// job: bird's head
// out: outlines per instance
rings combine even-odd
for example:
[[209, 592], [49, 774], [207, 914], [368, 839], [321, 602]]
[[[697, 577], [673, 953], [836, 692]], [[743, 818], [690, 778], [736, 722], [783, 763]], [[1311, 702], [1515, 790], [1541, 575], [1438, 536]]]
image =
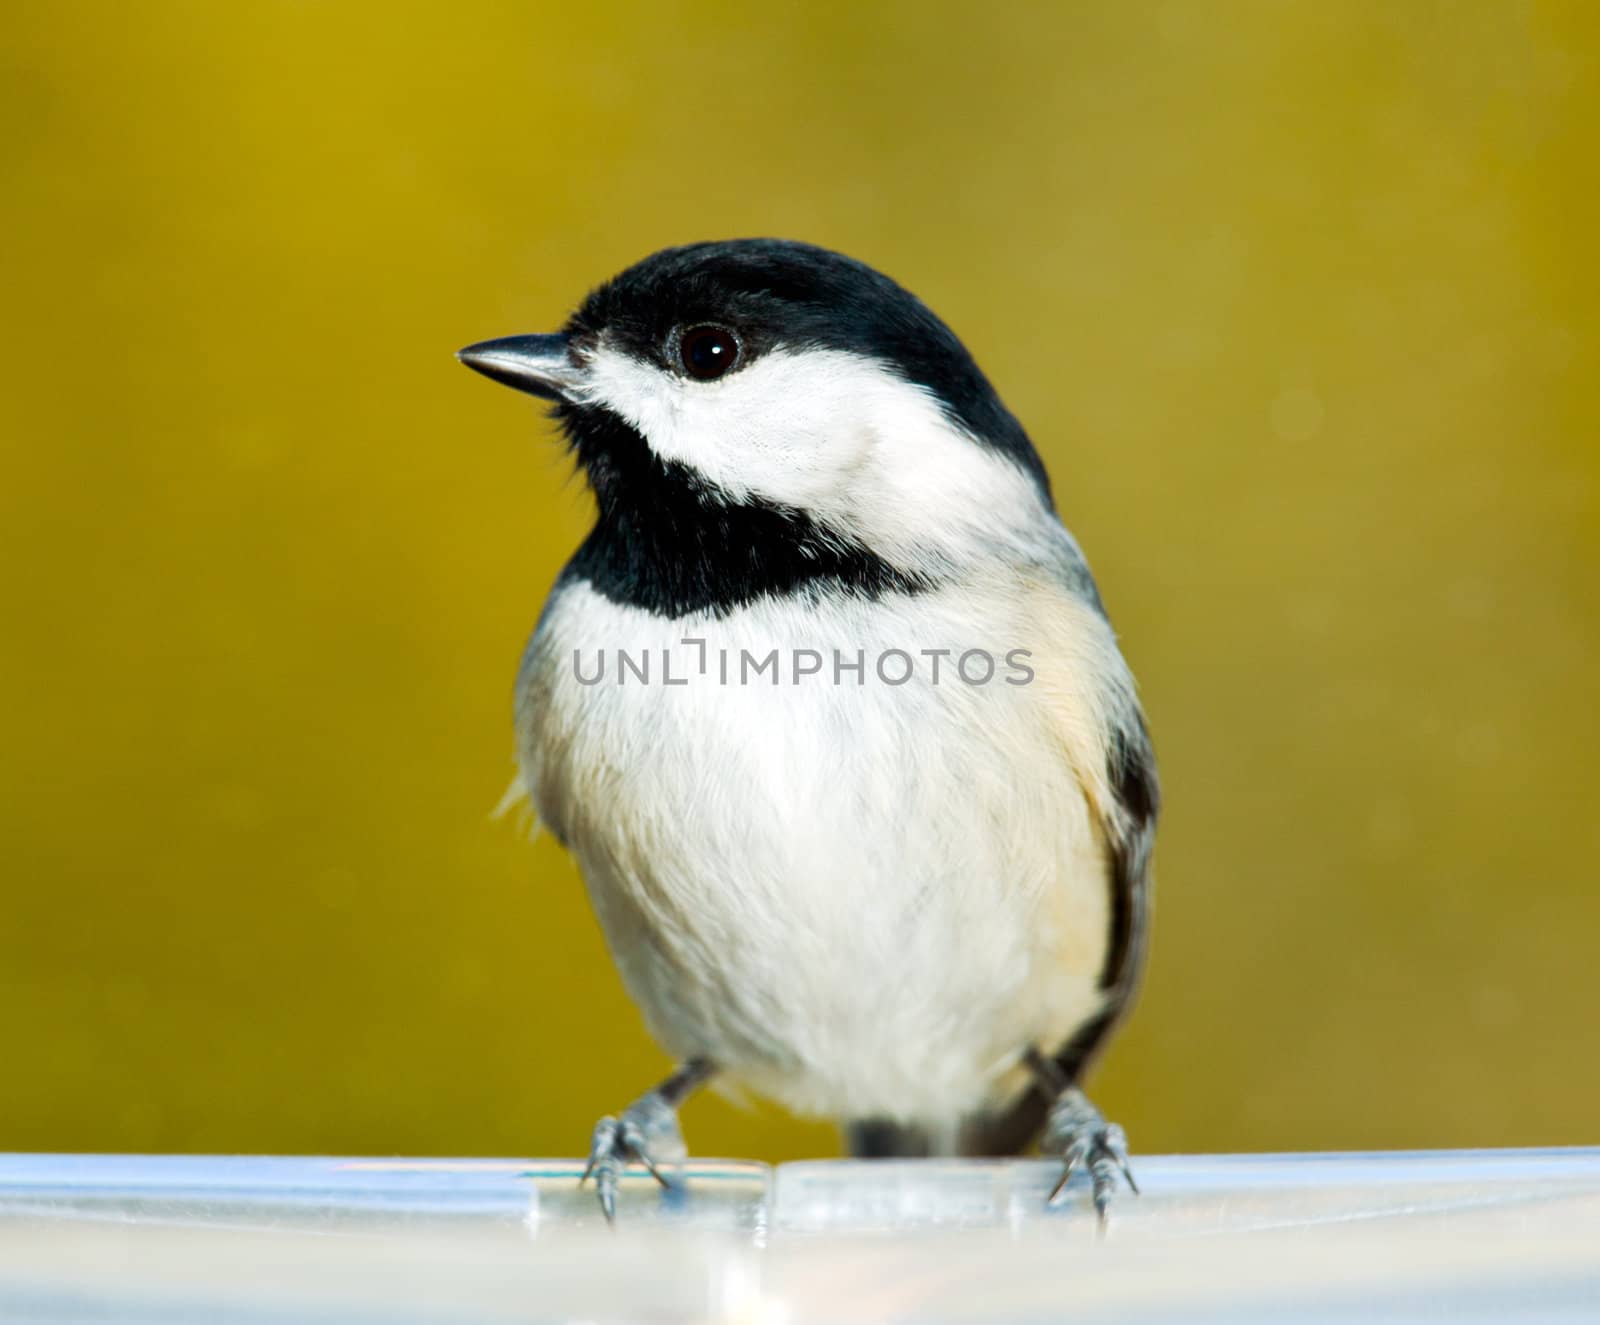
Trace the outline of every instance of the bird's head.
[[593, 291], [559, 333], [482, 341], [459, 352], [464, 364], [495, 380], [551, 401], [596, 494], [601, 527], [609, 521], [668, 556], [707, 556], [704, 540], [682, 529], [679, 545], [652, 535], [651, 522], [681, 522], [684, 500], [713, 517], [787, 522], [821, 545], [859, 549], [909, 577], [932, 577], [974, 559], [1028, 543], [1051, 513], [1047, 478], [1030, 441], [960, 341], [922, 302], [884, 275], [840, 254], [793, 241], [741, 240], [695, 244], [658, 252]]

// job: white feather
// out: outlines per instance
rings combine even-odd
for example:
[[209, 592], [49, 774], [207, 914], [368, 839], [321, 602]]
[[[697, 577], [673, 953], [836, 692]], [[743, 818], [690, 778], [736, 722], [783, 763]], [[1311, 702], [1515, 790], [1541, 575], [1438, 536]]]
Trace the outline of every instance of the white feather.
[[[1001, 577], [910, 597], [762, 600], [721, 620], [703, 617], [675, 623], [605, 600], [583, 584], [566, 587], [548, 611], [533, 648], [519, 704], [524, 779], [541, 816], [575, 852], [622, 976], [660, 1042], [680, 1057], [707, 1055], [733, 1077], [803, 1113], [848, 1117], [881, 1116], [941, 1126], [997, 1100], [1024, 1048], [1057, 1045], [1102, 1006], [1097, 982], [1110, 924], [1105, 845], [1076, 765], [1104, 758], [1103, 680], [1121, 672], [1104, 621], [1062, 593], [1041, 598], [1024, 577]], [[1032, 648], [1035, 683], [968, 685], [945, 670], [935, 686], [925, 661], [913, 682], [888, 688], [870, 670], [880, 652]], [[814, 648], [830, 659], [826, 675], [720, 685], [717, 651], [762, 655]], [[866, 681], [832, 684], [833, 649], [868, 658]], [[615, 670], [616, 649], [653, 656], [649, 686]], [[608, 651], [607, 679], [590, 687], [577, 682], [573, 651], [591, 677], [597, 649]], [[662, 650], [685, 686], [660, 685]]]

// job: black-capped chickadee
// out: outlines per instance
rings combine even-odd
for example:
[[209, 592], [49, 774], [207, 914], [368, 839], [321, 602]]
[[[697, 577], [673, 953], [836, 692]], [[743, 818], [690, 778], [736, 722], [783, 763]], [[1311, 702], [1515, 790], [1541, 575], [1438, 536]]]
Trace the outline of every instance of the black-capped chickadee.
[[682, 1065], [667, 1081], [594, 1129], [588, 1163], [609, 1219], [622, 1166], [683, 1157], [675, 1110], [691, 1090], [716, 1075], [805, 1113], [842, 1119], [855, 1155], [1013, 1154], [1034, 1141], [1066, 1162], [1052, 1202], [1081, 1167], [1102, 1216], [1120, 1171], [1131, 1183], [1122, 1129], [1105, 1121], [1077, 1084], [1128, 1006], [1143, 967], [1158, 791], [1153, 757], [1132, 680], [1079, 547], [1057, 518], [1040, 457], [961, 342], [925, 305], [885, 276], [845, 256], [796, 242], [752, 240], [693, 244], [652, 255], [592, 292], [560, 333], [483, 341], [459, 352], [467, 366], [550, 402], [595, 495], [597, 522], [555, 584], [522, 662], [515, 698], [521, 784], [541, 820], [577, 858], [614, 958], [653, 1035]]

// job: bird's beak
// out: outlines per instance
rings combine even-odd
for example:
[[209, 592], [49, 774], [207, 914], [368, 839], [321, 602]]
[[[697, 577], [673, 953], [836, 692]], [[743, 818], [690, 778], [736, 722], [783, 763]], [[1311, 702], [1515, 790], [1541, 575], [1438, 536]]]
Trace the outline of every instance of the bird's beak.
[[556, 401], [570, 400], [583, 381], [583, 372], [570, 358], [568, 338], [562, 334], [513, 336], [475, 343], [457, 352], [457, 358], [468, 367], [495, 381], [541, 398]]

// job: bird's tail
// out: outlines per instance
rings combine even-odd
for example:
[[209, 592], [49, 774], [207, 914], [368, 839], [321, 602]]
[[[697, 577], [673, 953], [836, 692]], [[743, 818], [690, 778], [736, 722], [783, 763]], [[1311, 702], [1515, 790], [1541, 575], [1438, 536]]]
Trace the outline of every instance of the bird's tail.
[[1048, 1102], [1022, 1096], [1009, 1109], [971, 1116], [957, 1126], [937, 1128], [896, 1122], [880, 1118], [853, 1120], [844, 1126], [848, 1152], [855, 1159], [892, 1159], [946, 1157], [1001, 1157], [1023, 1153], [1037, 1138]]
[[919, 1158], [956, 1153], [952, 1138], [936, 1137], [930, 1129], [880, 1118], [851, 1120], [845, 1127], [847, 1147], [851, 1157], [860, 1159]]

